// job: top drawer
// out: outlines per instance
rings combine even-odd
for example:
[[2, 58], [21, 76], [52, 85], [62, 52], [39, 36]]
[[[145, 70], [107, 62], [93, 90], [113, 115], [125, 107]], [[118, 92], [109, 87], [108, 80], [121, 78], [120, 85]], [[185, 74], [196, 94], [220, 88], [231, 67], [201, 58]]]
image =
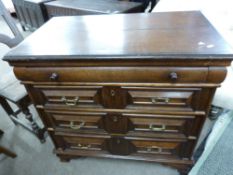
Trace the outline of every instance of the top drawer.
[[33, 68], [17, 68], [14, 70], [16, 75], [19, 79], [23, 81], [44, 82], [123, 82], [132, 83], [136, 82], [147, 83], [201, 83], [205, 82], [207, 77], [208, 71], [208, 67], [68, 67], [57, 67], [47, 68], [35, 67]]

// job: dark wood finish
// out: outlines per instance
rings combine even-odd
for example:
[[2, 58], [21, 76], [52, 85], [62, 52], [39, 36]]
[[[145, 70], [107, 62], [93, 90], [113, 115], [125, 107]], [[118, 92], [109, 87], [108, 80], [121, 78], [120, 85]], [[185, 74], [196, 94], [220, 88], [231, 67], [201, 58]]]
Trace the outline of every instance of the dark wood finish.
[[132, 2], [113, 0], [94, 0], [96, 1], [90, 0], [57, 0], [55, 1], [49, 2], [45, 3], [45, 4], [49, 18], [51, 18], [55, 16], [71, 16], [88, 15], [107, 14], [128, 13], [130, 13], [143, 12], [144, 8], [143, 3], [137, 2]]
[[[233, 51], [204, 17], [200, 12], [174, 12], [170, 13], [116, 15], [108, 16], [64, 17], [53, 19], [32, 35], [18, 47], [6, 55], [4, 59], [14, 66], [14, 71], [16, 75], [25, 85], [55, 145], [55, 151], [62, 161], [82, 156], [88, 156], [148, 161], [161, 163], [176, 168], [183, 173], [187, 173], [193, 164], [193, 152], [204, 122], [209, 111], [210, 104], [216, 88], [220, 86], [226, 75], [226, 70], [225, 66], [229, 65], [233, 57]], [[37, 42], [45, 40], [49, 36], [50, 40], [38, 48]], [[97, 20], [101, 25], [94, 25]]]
[[[103, 67], [99, 66], [97, 67], [81, 67], [57, 68], [20, 68], [14, 71], [18, 71], [23, 80], [31, 81], [38, 82], [36, 81], [43, 82], [77, 82], [78, 79], [80, 83], [81, 82], [128, 82], [126, 83], [133, 82], [146, 82], [150, 83], [154, 82], [154, 83], [158, 82], [165, 83], [198, 83], [205, 82], [207, 77], [208, 71], [208, 67], [147, 67], [135, 67], [131, 66], [123, 67], [117, 67], [113, 71], [111, 67]], [[174, 81], [170, 76], [171, 73], [177, 73], [177, 79]], [[54, 74], [58, 74], [56, 80], [51, 80], [51, 76]], [[110, 71], [112, 72], [111, 76], [105, 73]], [[189, 76], [192, 71], [193, 76]], [[30, 72], [30, 74], [25, 74], [26, 72]], [[114, 76], [116, 73], [118, 76]]]
[[133, 128], [132, 124], [127, 117], [122, 117], [124, 116], [120, 113], [107, 113], [109, 114], [105, 115], [103, 119], [102, 118], [103, 128], [109, 133], [113, 133], [111, 134], [117, 133], [124, 134], [128, 132], [129, 130]]
[[[51, 60], [59, 60], [62, 62], [67, 62], [67, 60], [75, 60], [79, 58], [80, 62], [88, 62], [90, 59], [99, 61], [94, 63], [100, 65], [101, 61], [105, 64], [111, 65], [112, 61], [116, 61], [122, 65], [132, 61], [135, 66], [137, 63], [131, 60], [140, 60], [142, 62], [148, 60], [155, 62], [158, 60], [160, 64], [166, 65], [165, 61], [180, 61], [183, 66], [187, 64], [191, 65], [193, 61], [202, 61], [202, 66], [208, 66], [218, 60], [225, 62], [227, 66], [231, 58], [232, 49], [217, 32], [200, 12], [173, 12], [173, 17], [168, 13], [134, 14], [104, 15], [98, 16], [98, 15], [78, 17], [62, 17], [53, 19], [39, 30], [31, 37], [24, 42], [12, 52], [7, 55], [8, 60], [16, 61], [17, 59], [24, 60], [33, 60], [37, 58], [36, 62], [41, 62], [44, 60], [48, 66], [52, 64]], [[44, 44], [39, 46], [33, 43], [40, 41]], [[51, 39], [44, 42], [47, 37]], [[204, 41], [204, 45], [199, 43]], [[95, 24], [98, 20], [98, 25]], [[66, 33], [63, 35], [60, 33]]]

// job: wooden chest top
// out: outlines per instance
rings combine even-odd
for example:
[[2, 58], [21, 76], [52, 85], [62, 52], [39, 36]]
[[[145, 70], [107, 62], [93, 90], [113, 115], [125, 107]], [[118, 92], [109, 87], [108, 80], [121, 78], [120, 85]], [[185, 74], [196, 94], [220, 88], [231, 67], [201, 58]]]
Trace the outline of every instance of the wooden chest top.
[[90, 59], [141, 59], [185, 59], [189, 58], [196, 59], [233, 59], [233, 50], [222, 38], [203, 15], [197, 11], [191, 11], [189, 12], [173, 12], [163, 13], [141, 14], [98, 15], [94, 16], [70, 17], [55, 17], [30, 36], [5, 56], [5, 60], [11, 61], [30, 60], [46, 60], [73, 59], [77, 60]]

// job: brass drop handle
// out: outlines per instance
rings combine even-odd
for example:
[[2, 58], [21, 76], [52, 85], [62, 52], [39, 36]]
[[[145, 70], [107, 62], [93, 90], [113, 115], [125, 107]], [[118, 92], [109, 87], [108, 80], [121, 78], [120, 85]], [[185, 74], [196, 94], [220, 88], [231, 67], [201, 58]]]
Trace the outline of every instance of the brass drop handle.
[[89, 143], [88, 145], [78, 144], [77, 147], [81, 149], [87, 149], [91, 148], [91, 145]]
[[156, 98], [152, 98], [151, 100], [153, 104], [162, 103], [169, 103], [170, 99], [165, 97], [164, 98], [162, 97], [158, 97]]
[[82, 122], [78, 125], [75, 125], [73, 121], [71, 121], [70, 124], [70, 128], [75, 130], [79, 130], [80, 129], [84, 126], [85, 126], [85, 121], [80, 121]]
[[178, 78], [178, 76], [176, 72], [172, 72], [169, 74], [169, 78], [173, 81], [176, 81]]
[[58, 80], [59, 76], [57, 73], [52, 73], [50, 77], [49, 77], [51, 81], [55, 81]]
[[67, 97], [62, 97], [61, 100], [68, 106], [73, 106], [77, 105], [78, 101], [79, 101], [79, 97], [75, 97], [73, 100], [69, 100], [65, 98]]
[[[155, 146], [150, 146], [152, 147], [147, 147], [147, 152], [151, 152], [162, 153], [162, 151], [163, 151], [161, 147]], [[154, 151], [155, 150], [157, 151]]]
[[155, 131], [162, 131], [166, 130], [166, 125], [162, 124], [164, 125], [161, 125], [161, 127], [154, 127], [153, 124], [150, 124], [149, 127], [150, 130]]

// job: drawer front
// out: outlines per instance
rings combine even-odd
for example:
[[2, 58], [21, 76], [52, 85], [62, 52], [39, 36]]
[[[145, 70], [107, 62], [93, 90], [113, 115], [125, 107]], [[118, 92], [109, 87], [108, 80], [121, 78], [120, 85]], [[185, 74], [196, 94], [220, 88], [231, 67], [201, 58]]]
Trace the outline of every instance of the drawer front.
[[60, 140], [60, 142], [64, 145], [59, 145], [61, 146], [65, 149], [83, 150], [90, 151], [98, 151], [105, 150], [105, 142], [108, 137], [109, 139], [108, 135], [107, 137], [98, 136], [82, 135], [76, 136], [78, 135], [71, 135], [65, 134], [67, 135], [61, 134], [56, 134], [55, 138]]
[[202, 83], [206, 82], [208, 71], [208, 67], [72, 67], [42, 68], [38, 68], [18, 68], [14, 70], [16, 75], [19, 79], [24, 81], [43, 82], [117, 82], [134, 83], [138, 82], [143, 83]]
[[93, 133], [97, 132], [99, 133], [120, 134], [124, 134], [137, 136], [147, 136], [156, 137], [161, 134], [182, 134], [186, 136], [193, 135], [192, 131], [193, 127], [196, 122], [196, 116], [176, 115], [167, 115], [143, 114], [111, 113], [89, 112], [66, 111], [46, 110], [46, 115], [50, 118], [53, 128], [57, 129], [61, 129], [65, 132], [80, 133]]
[[138, 108], [136, 109], [142, 108], [142, 109], [146, 108], [150, 109], [151, 108], [160, 108], [166, 110], [197, 110], [198, 108], [198, 102], [200, 99], [201, 88], [157, 88], [135, 87], [123, 87], [128, 93], [130, 99], [127, 108]]
[[46, 110], [47, 116], [51, 119], [53, 127], [56, 128], [63, 129], [64, 131], [73, 132], [81, 132], [90, 131], [94, 132], [98, 130], [98, 131], [103, 132], [103, 121], [102, 123], [103, 118], [106, 114], [107, 113], [83, 112], [61, 111], [60, 111]]
[[137, 153], [154, 155], [158, 154], [163, 155], [169, 155], [174, 156], [183, 157], [182, 152], [182, 147], [186, 145], [184, 144], [187, 142], [181, 141], [157, 141], [141, 139], [142, 140], [138, 139], [131, 138], [130, 141], [134, 146], [136, 150]]
[[62, 134], [56, 133], [55, 139], [60, 141], [63, 145], [59, 145], [65, 149], [69, 149], [83, 151], [106, 151], [111, 154], [118, 155], [130, 155], [134, 153], [144, 154], [157, 155], [169, 155], [177, 157], [183, 157], [182, 151], [182, 147], [185, 146], [186, 142], [185, 140], [171, 140], [167, 139], [162, 140], [160, 139], [156, 140], [156, 138], [151, 139], [127, 137], [115, 137], [96, 135], [76, 135]]
[[84, 108], [89, 107], [93, 107], [97, 108], [101, 107], [101, 103], [100, 105], [99, 100], [100, 97], [99, 92], [102, 87], [100, 86], [85, 86], [79, 87], [81, 86], [69, 87], [65, 86], [53, 87], [48, 87], [50, 86], [43, 88], [38, 87], [36, 88], [40, 89], [44, 97], [44, 103], [48, 105], [57, 105], [69, 107], [79, 107]]
[[195, 122], [196, 116], [174, 115], [160, 115], [146, 114], [148, 115], [142, 114], [123, 114], [124, 117], [127, 117], [129, 123], [128, 126], [130, 126], [129, 131], [144, 133], [146, 135], [156, 133], [179, 133], [188, 136], [191, 132], [192, 127]]

